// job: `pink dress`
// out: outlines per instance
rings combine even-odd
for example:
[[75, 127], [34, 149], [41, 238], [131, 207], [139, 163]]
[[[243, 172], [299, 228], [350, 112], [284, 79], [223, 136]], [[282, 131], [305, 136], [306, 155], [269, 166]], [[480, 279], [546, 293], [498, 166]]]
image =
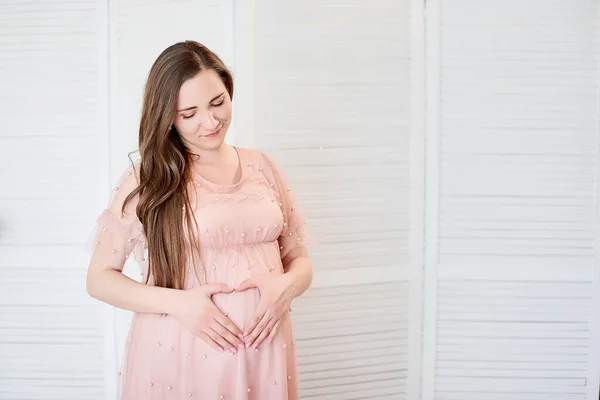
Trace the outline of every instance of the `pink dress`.
[[[275, 338], [271, 344], [264, 341], [258, 349], [238, 350], [237, 354], [215, 350], [180, 324], [174, 317], [151, 314], [135, 313], [130, 330], [122, 370], [118, 374], [121, 384], [120, 399], [132, 400], [185, 399], [248, 399], [263, 400], [300, 399], [293, 333], [289, 316], [285, 317]], [[190, 198], [198, 225], [197, 232], [201, 245], [203, 266], [187, 265], [186, 289], [198, 285], [198, 281], [212, 283], [222, 282], [235, 287], [248, 278], [269, 274], [283, 274], [282, 259], [291, 249], [304, 245], [306, 221], [298, 209], [285, 177], [272, 158], [259, 151], [237, 148], [242, 170], [241, 181], [232, 185], [220, 185], [210, 182], [195, 173], [190, 186]], [[135, 213], [136, 200], [130, 203], [124, 216], [120, 217], [120, 208], [125, 198], [137, 184], [136, 170], [130, 168], [123, 176], [107, 209], [99, 216], [91, 262], [122, 266], [131, 252], [141, 267], [144, 279], [147, 272], [145, 240], [142, 226]], [[220, 294], [213, 296], [214, 303], [242, 330], [248, 323], [260, 300], [258, 289], [251, 289], [240, 293]]]

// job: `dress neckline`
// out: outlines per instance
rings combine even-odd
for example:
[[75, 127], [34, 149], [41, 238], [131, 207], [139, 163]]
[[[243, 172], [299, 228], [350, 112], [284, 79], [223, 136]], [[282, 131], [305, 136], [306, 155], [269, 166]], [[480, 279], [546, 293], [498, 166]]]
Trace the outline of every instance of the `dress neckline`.
[[[246, 176], [246, 171], [244, 165], [243, 151], [236, 146], [232, 146], [236, 152], [238, 159], [238, 168], [240, 172], [240, 177], [238, 181], [234, 183], [230, 184], [219, 184], [209, 180], [192, 168], [192, 172], [197, 179], [210, 186], [219, 189], [233, 189], [238, 187], [244, 183]], [[237, 170], [236, 173], [237, 176]]]

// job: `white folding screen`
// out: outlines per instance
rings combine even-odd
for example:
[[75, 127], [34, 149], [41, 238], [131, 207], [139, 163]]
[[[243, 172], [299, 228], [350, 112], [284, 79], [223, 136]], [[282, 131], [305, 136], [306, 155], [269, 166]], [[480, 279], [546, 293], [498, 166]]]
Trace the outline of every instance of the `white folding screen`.
[[[599, 97], [598, 93], [599, 5], [593, 0], [529, 0], [427, 0], [427, 64], [424, 59], [424, 4], [419, 0], [341, 0], [286, 2], [268, 0], [160, 1], [91, 1], [71, 2], [20, 1], [0, 5], [0, 186], [0, 282], [0, 399], [112, 399], [130, 315], [104, 307], [104, 320], [84, 291], [86, 258], [80, 247], [127, 161], [127, 153], [135, 149], [143, 84], [152, 62], [168, 44], [192, 38], [215, 50], [233, 70], [236, 81], [234, 127], [229, 141], [268, 150], [283, 164], [307, 214], [317, 244], [311, 249], [315, 268], [315, 285], [293, 305], [303, 397], [308, 399], [513, 400], [594, 400], [598, 397], [599, 353], [597, 282]], [[423, 108], [425, 77], [427, 81], [427, 109]], [[423, 169], [426, 144], [427, 170]]]
[[594, 330], [598, 303], [597, 240], [599, 110], [598, 93], [598, 6], [589, 0], [523, 1], [428, 0], [428, 138], [427, 235], [423, 400], [565, 400], [598, 399], [598, 332]]
[[[421, 197], [423, 189], [421, 132], [411, 131], [411, 101], [419, 103], [410, 93], [422, 94], [422, 81], [417, 80], [411, 93], [411, 23], [411, 1], [395, 1], [339, 0], [290, 2], [255, 0], [250, 21], [243, 24], [236, 45], [254, 50], [238, 66], [254, 79], [245, 95], [251, 99], [254, 113], [246, 120], [254, 132], [252, 143], [275, 156], [283, 166], [307, 215], [316, 244], [310, 249], [316, 274], [313, 288], [295, 302], [294, 319], [298, 350], [302, 397], [308, 399], [409, 398], [418, 398], [420, 345], [420, 295], [419, 264], [422, 241]], [[417, 60], [423, 62], [418, 49], [413, 49]], [[418, 120], [413, 126], [423, 127]]]
[[81, 249], [81, 238], [91, 230], [87, 220], [90, 209], [100, 204], [98, 186], [103, 183], [103, 176], [97, 166], [107, 155], [103, 134], [106, 127], [105, 53], [106, 49], [106, 5], [104, 1], [50, 2], [26, 0], [0, 3], [0, 180], [0, 325], [0, 398], [6, 400], [18, 399], [73, 400], [104, 398], [103, 326], [96, 308], [85, 292], [86, 255]]

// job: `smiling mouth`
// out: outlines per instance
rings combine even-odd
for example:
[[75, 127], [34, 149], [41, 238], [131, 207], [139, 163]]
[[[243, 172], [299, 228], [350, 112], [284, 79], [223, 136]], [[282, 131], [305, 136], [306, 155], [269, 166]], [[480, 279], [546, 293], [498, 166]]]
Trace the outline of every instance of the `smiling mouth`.
[[204, 135], [201, 137], [205, 138], [214, 137], [219, 135], [221, 131], [222, 127], [219, 128], [219, 129], [212, 133], [207, 135]]

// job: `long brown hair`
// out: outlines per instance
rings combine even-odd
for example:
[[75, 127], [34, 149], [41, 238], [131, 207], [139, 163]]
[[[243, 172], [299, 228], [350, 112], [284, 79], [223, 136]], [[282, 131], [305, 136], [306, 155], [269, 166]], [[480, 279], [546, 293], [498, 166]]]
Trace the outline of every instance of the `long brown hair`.
[[[232, 74], [217, 55], [201, 44], [193, 41], [187, 41], [173, 44], [162, 52], [152, 66], [145, 86], [139, 134], [139, 150], [141, 158], [139, 185], [125, 200], [123, 207], [139, 193], [139, 200], [136, 210], [137, 215], [143, 226], [147, 240], [149, 269], [147, 280], [151, 278], [154, 285], [169, 288], [183, 289], [187, 257], [199, 255], [200, 249], [195, 233], [196, 222], [191, 211], [187, 188], [191, 177], [191, 167], [193, 154], [187, 149], [173, 125], [176, 112], [178, 94], [182, 84], [202, 71], [213, 70], [219, 75], [231, 98], [233, 98], [233, 81]], [[187, 228], [187, 242], [184, 230], [184, 217]]]

